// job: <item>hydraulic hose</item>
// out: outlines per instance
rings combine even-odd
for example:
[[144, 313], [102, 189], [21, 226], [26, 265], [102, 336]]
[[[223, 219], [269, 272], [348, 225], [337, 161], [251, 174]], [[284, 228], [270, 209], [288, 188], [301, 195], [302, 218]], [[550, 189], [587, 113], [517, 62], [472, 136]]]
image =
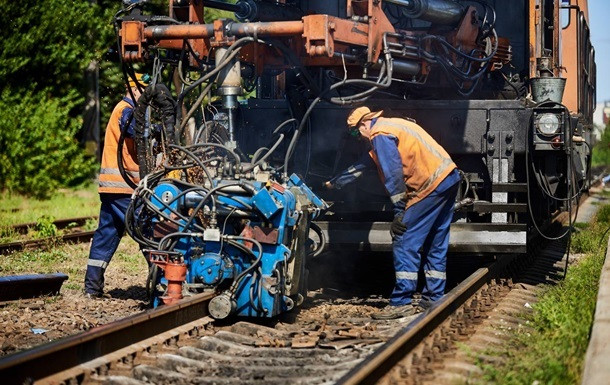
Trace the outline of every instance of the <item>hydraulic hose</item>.
[[163, 84], [160, 83], [146, 88], [138, 101], [139, 102], [134, 112], [136, 122], [135, 137], [137, 152], [137, 156], [140, 169], [140, 176], [143, 177], [150, 172], [149, 167], [149, 160], [147, 154], [148, 145], [145, 133], [146, 129], [146, 109], [152, 105], [160, 110], [163, 127], [166, 139], [169, 144], [176, 143], [176, 139], [175, 125], [176, 121], [175, 108], [176, 104], [168, 88]]
[[[130, 177], [125, 169], [123, 162], [123, 150], [125, 142], [125, 138], [126, 128], [121, 130], [117, 147], [117, 162], [120, 174], [126, 183], [134, 190], [137, 186], [137, 185]], [[133, 119], [133, 113], [125, 124], [125, 127], [129, 127]]]
[[[391, 56], [387, 48], [386, 34], [384, 38], [385, 66], [383, 66], [377, 81], [372, 81], [360, 79], [346, 79], [332, 85], [322, 92], [310, 105], [305, 113], [293, 135], [286, 153], [283, 166], [284, 170], [283, 174], [284, 178], [288, 178], [288, 164], [301, 133], [314, 108], [323, 98], [326, 94], [338, 88], [349, 84], [370, 85], [371, 88], [358, 94], [352, 96], [360, 99], [351, 99], [350, 97], [340, 98], [329, 98], [331, 103], [342, 105], [354, 104], [366, 100], [369, 96], [380, 88], [387, 88], [391, 85], [392, 79], [392, 61]], [[384, 73], [387, 69], [387, 77], [383, 79]]]

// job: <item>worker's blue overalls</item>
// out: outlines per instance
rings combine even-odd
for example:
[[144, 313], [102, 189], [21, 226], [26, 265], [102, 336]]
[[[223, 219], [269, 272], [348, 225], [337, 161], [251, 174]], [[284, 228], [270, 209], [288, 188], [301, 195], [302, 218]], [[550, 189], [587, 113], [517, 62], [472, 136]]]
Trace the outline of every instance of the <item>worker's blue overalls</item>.
[[[426, 283], [421, 299], [435, 301], [443, 297], [446, 280], [446, 257], [449, 239], [449, 230], [453, 215], [453, 209], [459, 185], [460, 178], [457, 168], [453, 168], [433, 190], [414, 204], [407, 206], [404, 198], [407, 192], [402, 158], [400, 153], [398, 139], [394, 136], [381, 133], [372, 137], [371, 143], [378, 164], [367, 154], [354, 164], [330, 181], [337, 189], [356, 180], [364, 171], [377, 168], [382, 175], [385, 187], [394, 205], [394, 216], [404, 214], [402, 221], [406, 226], [405, 234], [393, 238], [393, 250], [396, 284], [390, 299], [390, 305], [397, 306], [410, 304], [417, 286], [417, 280], [422, 262]], [[371, 130], [372, 130], [378, 119], [372, 119]]]
[[[133, 116], [133, 101], [129, 98], [125, 97], [115, 108], [106, 129], [105, 141], [101, 172], [106, 178], [100, 177], [100, 183], [99, 192], [101, 204], [98, 227], [95, 232], [92, 240], [85, 278], [85, 293], [97, 296], [102, 295], [104, 286], [104, 272], [117, 249], [125, 230], [125, 214], [130, 203], [132, 190], [120, 176], [117, 164], [118, 139], [122, 130], [126, 130], [125, 134], [127, 138], [133, 138], [135, 131], [135, 120]], [[137, 179], [134, 169], [132, 177]], [[129, 127], [126, 122], [130, 122]]]

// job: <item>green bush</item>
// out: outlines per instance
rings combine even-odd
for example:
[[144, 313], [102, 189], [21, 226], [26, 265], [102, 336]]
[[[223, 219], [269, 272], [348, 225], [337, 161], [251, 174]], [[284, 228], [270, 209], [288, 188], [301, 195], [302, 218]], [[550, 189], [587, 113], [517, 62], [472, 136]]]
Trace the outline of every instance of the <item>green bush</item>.
[[46, 215], [42, 215], [44, 216], [39, 217], [36, 223], [35, 228], [36, 232], [42, 237], [52, 237], [57, 235], [58, 231], [57, 227], [54, 223], [54, 218]]
[[81, 119], [73, 117], [71, 112], [82, 100], [75, 90], [60, 98], [46, 97], [51, 92], [15, 91], [6, 88], [1, 92], [0, 105], [0, 146], [3, 150], [0, 154], [0, 189], [29, 194], [39, 197], [47, 197], [59, 187], [76, 185], [91, 178], [96, 166], [94, 159], [87, 158], [74, 137], [81, 127]]
[[604, 260], [604, 253], [595, 253], [587, 256], [569, 270], [567, 278], [556, 286], [548, 287], [538, 303], [534, 305], [535, 312], [529, 317], [529, 325], [534, 331], [517, 330], [513, 339], [503, 352], [507, 360], [502, 366], [484, 366], [486, 380], [495, 383], [510, 385], [525, 384], [577, 384], [581, 382], [584, 359], [588, 344], [590, 330], [595, 310], [599, 279]]
[[18, 2], [6, 1], [2, 2], [0, 38], [0, 149], [0, 190], [8, 190], [38, 197], [47, 197], [59, 187], [75, 186], [92, 177], [96, 163], [85, 156], [76, 139], [81, 126], [85, 91], [84, 84], [85, 70], [93, 60], [99, 61], [113, 42], [111, 16], [121, 5], [107, 1], [50, 0], [46, 1], [23, 0]]
[[596, 220], [598, 223], [606, 225], [610, 224], [610, 205], [605, 205], [601, 207], [600, 207], [596, 215]]
[[594, 317], [599, 281], [605, 258], [608, 232], [610, 232], [610, 205], [605, 205], [600, 207], [594, 220], [590, 224], [576, 223], [576, 232], [572, 235], [571, 253], [585, 253], [568, 270], [566, 279], [553, 286], [546, 286], [538, 301], [534, 306], [534, 312], [526, 317], [528, 328], [516, 328], [511, 340], [500, 350], [491, 350], [489, 353], [504, 357], [504, 361], [501, 365], [479, 364], [484, 368], [485, 379], [491, 383], [512, 385], [523, 384], [580, 384], [585, 355], [588, 345], [591, 325]]
[[[86, 69], [95, 62], [100, 75], [99, 83], [102, 139], [104, 135], [103, 130], [113, 108], [123, 95], [124, 87], [119, 63], [110, 60], [109, 49], [116, 49], [116, 39], [112, 25], [113, 17], [122, 5], [117, 0], [93, 0], [85, 1], [63, 0], [25, 0], [21, 1], [3, 1], [0, 18], [0, 79], [0, 190], [8, 190], [43, 198], [49, 196], [58, 187], [73, 186], [91, 177], [95, 168], [95, 162], [85, 156], [75, 139], [81, 127], [84, 104]], [[145, 13], [167, 14], [167, 0], [150, 0], [145, 7]], [[206, 9], [206, 20], [217, 17], [231, 17], [230, 13]], [[151, 71], [143, 66], [138, 70]]]
[[610, 165], [610, 131], [607, 125], [599, 142], [593, 147], [592, 162], [592, 166], [601, 166]]

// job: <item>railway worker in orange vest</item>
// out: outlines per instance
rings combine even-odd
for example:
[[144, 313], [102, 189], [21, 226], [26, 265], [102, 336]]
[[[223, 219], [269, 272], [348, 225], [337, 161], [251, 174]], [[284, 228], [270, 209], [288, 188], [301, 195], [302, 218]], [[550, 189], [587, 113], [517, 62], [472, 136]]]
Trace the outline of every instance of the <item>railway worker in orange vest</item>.
[[[125, 131], [125, 139], [122, 151], [123, 165], [125, 170], [135, 183], [139, 183], [139, 168], [137, 162], [137, 155], [133, 138], [135, 134], [135, 119], [133, 115], [134, 103], [131, 98], [131, 94], [128, 89], [125, 96], [115, 107], [112, 113], [106, 129], [99, 180], [99, 192], [101, 203], [98, 227], [94, 234], [90, 251], [85, 278], [85, 296], [90, 297], [102, 297], [104, 286], [104, 272], [114, 254], [125, 231], [125, 216], [133, 190], [124, 180], [119, 169], [117, 156], [119, 140], [122, 131]], [[140, 92], [134, 80], [129, 78], [129, 86], [136, 100], [140, 97]], [[136, 72], [136, 79], [141, 87], [145, 87], [147, 82], [147, 76]]]
[[347, 122], [351, 134], [360, 134], [371, 142], [372, 151], [360, 161], [326, 183], [326, 188], [340, 188], [358, 178], [364, 169], [377, 167], [393, 205], [395, 216], [391, 226], [396, 283], [388, 306], [372, 316], [377, 319], [392, 319], [414, 314], [419, 310], [411, 303], [416, 290], [418, 274], [422, 263], [426, 281], [419, 308], [424, 309], [443, 296], [446, 282], [446, 255], [448, 247], [450, 225], [453, 217], [453, 210], [460, 179], [457, 167], [448, 154], [429, 134], [413, 121], [397, 118], [382, 118], [383, 111], [373, 112], [367, 107], [358, 107], [349, 114]]

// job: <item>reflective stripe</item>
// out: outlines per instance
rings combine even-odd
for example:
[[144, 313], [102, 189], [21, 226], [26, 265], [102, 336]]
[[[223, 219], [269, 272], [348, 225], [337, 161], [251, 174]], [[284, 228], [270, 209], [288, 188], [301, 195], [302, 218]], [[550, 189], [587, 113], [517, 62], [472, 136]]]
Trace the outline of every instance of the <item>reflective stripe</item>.
[[425, 271], [425, 276], [428, 278], [442, 279], [445, 280], [446, 278], [446, 272], [437, 271], [433, 270], [428, 270], [430, 271]]
[[442, 172], [454, 162], [442, 154], [434, 147], [430, 146], [429, 142], [421, 137], [421, 136], [417, 131], [413, 130], [407, 126], [395, 123], [387, 120], [383, 120], [380, 125], [382, 127], [385, 125], [403, 130], [420, 142], [425, 148], [429, 152], [438, 159], [443, 161], [435, 171], [422, 185], [418, 190], [407, 193], [407, 198], [412, 198], [428, 188], [431, 184], [435, 182]]
[[354, 177], [357, 178], [358, 178], [364, 173], [360, 170], [358, 170], [353, 166], [349, 166], [347, 170], [345, 171]]
[[103, 269], [105, 269], [108, 265], [108, 263], [102, 260], [89, 259], [87, 264], [88, 266], [99, 267]]
[[392, 203], [394, 204], [399, 202], [404, 199], [405, 194], [403, 191], [402, 193], [396, 194], [390, 197]]
[[406, 195], [410, 198], [415, 196], [429, 187], [435, 181], [436, 181], [442, 172], [454, 162], [450, 159], [444, 158], [441, 164], [429, 178], [425, 182], [418, 190], [410, 192]]
[[415, 138], [426, 147], [426, 149], [436, 157], [439, 159], [447, 158], [440, 153], [439, 153], [435, 147], [430, 146], [427, 140], [423, 139], [417, 131], [413, 130], [407, 126], [395, 123], [387, 120], [383, 120], [380, 125], [381, 126], [387, 125], [392, 127], [401, 129], [405, 131]]
[[[100, 170], [100, 174], [117, 175], [121, 175], [121, 174], [119, 169], [111, 168], [101, 168]], [[131, 177], [138, 178], [140, 176], [138, 171], [133, 171], [125, 170], [127, 174], [131, 176]]]
[[414, 272], [397, 271], [396, 274], [396, 279], [400, 279], [415, 280], [415, 282], [418, 278], [418, 273]]
[[131, 188], [127, 183], [123, 182], [105, 181], [101, 181], [100, 179], [99, 183], [99, 187], [103, 187], [120, 188], [127, 188], [131, 190]]
[[[134, 107], [124, 99], [116, 105], [108, 122], [104, 139], [104, 146], [101, 165], [100, 180], [98, 191], [102, 193], [112, 193], [131, 194], [133, 190], [123, 179], [120, 173], [117, 156], [118, 150], [118, 143], [120, 138], [123, 112]], [[126, 138], [123, 150], [123, 164], [128, 176], [133, 179], [135, 184], [139, 182], [139, 167], [135, 160], [136, 155], [134, 139]], [[115, 183], [125, 182], [125, 184], [117, 184]]]

